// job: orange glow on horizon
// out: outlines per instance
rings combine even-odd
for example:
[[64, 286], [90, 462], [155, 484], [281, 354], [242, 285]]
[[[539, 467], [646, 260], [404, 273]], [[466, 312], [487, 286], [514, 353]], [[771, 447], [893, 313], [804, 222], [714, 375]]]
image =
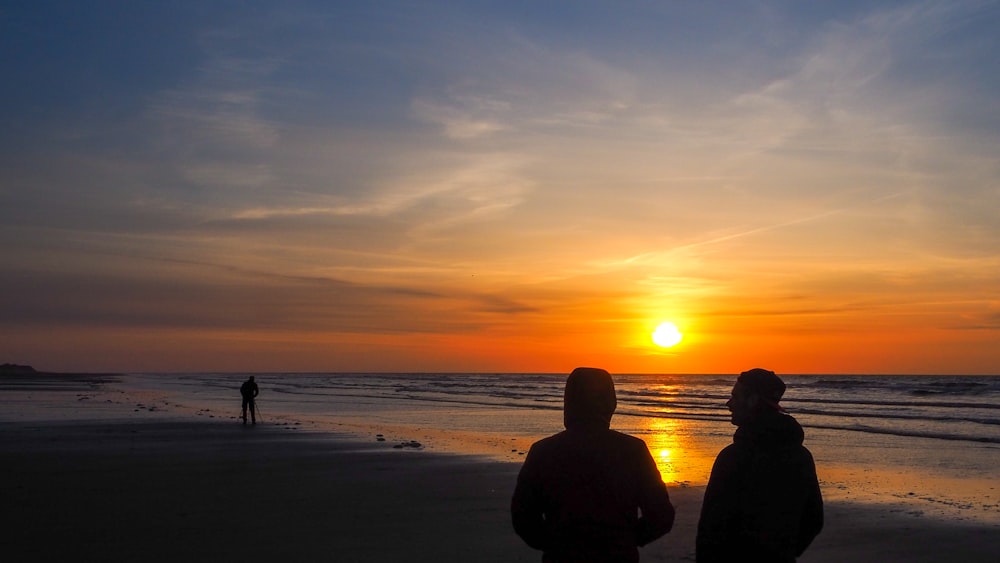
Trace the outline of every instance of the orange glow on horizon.
[[571, 310], [539, 310], [517, 313], [479, 313], [443, 323], [439, 314], [428, 324], [413, 312], [406, 330], [335, 331], [315, 327], [260, 329], [74, 327], [24, 326], [0, 330], [0, 338], [27, 363], [52, 371], [345, 371], [542, 372], [565, 373], [582, 364], [603, 367], [614, 373], [735, 373], [754, 366], [765, 366], [780, 373], [934, 373], [995, 374], [995, 333], [988, 330], [950, 330], [939, 320], [919, 314], [869, 318], [850, 311], [765, 314], [729, 303], [730, 309], [709, 308], [693, 298], [681, 312], [669, 315], [683, 333], [683, 341], [670, 349], [654, 346], [649, 338], [656, 325], [656, 312], [635, 306], [633, 296], [625, 301], [611, 298]]

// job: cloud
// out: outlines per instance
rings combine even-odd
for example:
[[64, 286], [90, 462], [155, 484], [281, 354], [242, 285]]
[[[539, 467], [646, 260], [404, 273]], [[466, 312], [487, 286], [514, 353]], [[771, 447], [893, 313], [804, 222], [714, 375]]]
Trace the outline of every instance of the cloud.
[[[504, 104], [474, 103], [472, 108], [464, 107], [446, 106], [431, 101], [417, 100], [413, 103], [413, 114], [417, 119], [440, 125], [449, 138], [459, 140], [468, 140], [489, 135], [507, 129], [502, 122], [486, 114], [497, 113], [497, 109], [502, 111]], [[500, 108], [490, 108], [491, 104]]]
[[819, 8], [660, 6], [592, 19], [599, 10], [577, 5], [555, 19], [537, 7], [525, 12], [500, 5], [433, 12], [407, 6], [291, 7], [227, 13], [177, 33], [190, 42], [167, 78], [135, 85], [106, 71], [106, 89], [131, 98], [129, 109], [69, 119], [0, 155], [7, 172], [0, 186], [0, 233], [14, 274], [0, 276], [8, 307], [21, 322], [232, 328], [362, 332], [479, 330], [513, 318], [556, 323], [574, 313], [595, 321], [669, 309], [838, 319], [883, 315], [936, 303], [961, 311], [969, 326], [990, 326], [991, 318], [977, 315], [996, 276], [998, 140], [990, 111], [997, 93], [993, 3], [919, 2]]

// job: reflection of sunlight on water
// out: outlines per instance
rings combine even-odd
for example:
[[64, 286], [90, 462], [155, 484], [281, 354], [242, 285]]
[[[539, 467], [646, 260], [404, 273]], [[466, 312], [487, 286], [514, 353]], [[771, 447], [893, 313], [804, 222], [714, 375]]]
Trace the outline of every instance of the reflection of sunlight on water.
[[717, 450], [714, 446], [695, 439], [699, 432], [692, 426], [705, 422], [679, 419], [655, 418], [641, 417], [641, 437], [645, 440], [663, 480], [669, 484], [683, 483], [693, 485], [703, 485], [707, 480]]
[[654, 460], [663, 480], [668, 483], [683, 481], [680, 469], [683, 465], [686, 448], [686, 434], [681, 427], [685, 421], [673, 419], [647, 418], [647, 444], [654, 455]]

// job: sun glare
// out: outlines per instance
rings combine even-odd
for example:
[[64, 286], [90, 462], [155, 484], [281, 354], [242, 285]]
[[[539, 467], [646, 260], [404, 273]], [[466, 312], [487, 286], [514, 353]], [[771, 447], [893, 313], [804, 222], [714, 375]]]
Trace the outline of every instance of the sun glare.
[[655, 344], [661, 347], [668, 348], [676, 345], [682, 340], [683, 336], [677, 327], [672, 323], [668, 322], [664, 322], [656, 328], [652, 335], [652, 339]]

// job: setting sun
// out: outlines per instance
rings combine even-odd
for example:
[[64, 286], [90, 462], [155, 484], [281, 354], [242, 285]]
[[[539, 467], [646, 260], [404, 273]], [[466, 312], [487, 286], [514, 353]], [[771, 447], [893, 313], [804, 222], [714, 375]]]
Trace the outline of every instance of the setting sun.
[[679, 343], [683, 337], [678, 328], [673, 323], [665, 322], [659, 325], [652, 334], [652, 339], [654, 343], [661, 347], [672, 347]]

